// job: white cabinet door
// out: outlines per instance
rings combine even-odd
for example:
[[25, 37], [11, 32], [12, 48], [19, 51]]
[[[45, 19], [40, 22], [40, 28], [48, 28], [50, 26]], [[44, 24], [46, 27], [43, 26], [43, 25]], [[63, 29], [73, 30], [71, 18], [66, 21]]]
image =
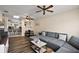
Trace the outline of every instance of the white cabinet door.
[[7, 41], [4, 49], [4, 53], [7, 53], [8, 51], [9, 43], [9, 39], [7, 37]]
[[5, 48], [4, 44], [1, 44], [0, 47], [0, 53], [4, 53], [4, 48]]

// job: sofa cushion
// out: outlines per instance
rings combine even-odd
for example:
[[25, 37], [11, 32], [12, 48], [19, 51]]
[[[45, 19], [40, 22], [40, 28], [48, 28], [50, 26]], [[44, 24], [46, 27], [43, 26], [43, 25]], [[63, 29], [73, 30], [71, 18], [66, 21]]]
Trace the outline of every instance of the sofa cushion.
[[48, 42], [54, 40], [54, 39], [57, 40], [57, 39], [46, 36], [44, 36], [40, 35], [39, 38], [41, 40]]
[[56, 51], [58, 53], [79, 53], [79, 50], [78, 50], [69, 44], [67, 43], [65, 43], [61, 48]]
[[79, 38], [72, 36], [68, 42], [69, 44], [78, 49], [79, 49]]
[[52, 43], [60, 47], [66, 42], [62, 40], [50, 40], [49, 43]]
[[47, 45], [50, 49], [51, 48], [55, 51], [57, 51], [60, 47], [57, 45], [53, 43], [48, 42]]
[[78, 51], [76, 48], [71, 45], [67, 43], [66, 43], [62, 46], [73, 51]]
[[48, 32], [47, 31], [46, 36], [56, 38], [58, 38], [58, 33], [52, 32]]
[[77, 50], [72, 50], [65, 47], [62, 47], [55, 52], [60, 53], [78, 53], [79, 51]]
[[51, 48], [55, 51], [56, 51], [62, 46], [64, 45], [62, 44], [66, 43], [62, 40], [52, 39], [54, 40], [50, 40], [47, 42], [47, 46]]

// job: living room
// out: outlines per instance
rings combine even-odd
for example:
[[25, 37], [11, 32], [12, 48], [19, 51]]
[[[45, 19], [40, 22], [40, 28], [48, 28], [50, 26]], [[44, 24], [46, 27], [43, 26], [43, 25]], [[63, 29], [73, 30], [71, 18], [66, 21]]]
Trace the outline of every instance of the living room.
[[[78, 24], [79, 20], [78, 21], [79, 17], [78, 18], [79, 13], [78, 15], [79, 9], [72, 9], [61, 13], [56, 14], [52, 16], [52, 15], [44, 17], [38, 18], [39, 19], [34, 21], [39, 24], [38, 25], [38, 26], [35, 27], [36, 31], [35, 29], [36, 32], [47, 31], [54, 32], [58, 32], [69, 33], [67, 34], [78, 36], [79, 33], [78, 28], [79, 22]], [[66, 7], [62, 8], [65, 9], [65, 8]]]
[[[13, 41], [12, 39], [13, 42], [15, 38], [13, 40], [13, 37], [18, 37], [18, 35], [21, 39], [22, 36], [25, 36], [25, 32], [26, 32], [29, 30], [33, 31], [35, 33], [32, 35], [29, 34], [29, 37], [30, 35], [31, 39], [34, 39], [35, 35], [37, 38], [41, 32], [45, 32], [56, 33], [61, 34], [59, 33], [63, 34], [67, 34], [67, 39], [68, 42], [69, 40], [71, 37], [72, 36], [79, 37], [78, 33], [79, 34], [78, 28], [79, 30], [78, 25], [79, 27], [79, 19], [78, 21], [79, 17], [79, 6], [77, 5], [53, 5], [53, 7], [49, 9], [53, 11], [52, 13], [45, 11], [47, 13], [43, 14], [42, 12], [37, 13], [35, 12], [40, 10], [40, 9], [39, 7], [38, 9], [37, 5], [27, 5], [21, 6], [23, 5], [19, 6], [21, 5], [17, 6], [19, 5], [11, 6], [13, 5], [7, 6], [9, 5], [3, 5], [5, 6], [0, 6], [1, 13], [4, 15], [1, 15], [5, 17], [3, 18], [7, 21], [5, 21], [2, 29], [4, 28], [5, 31], [8, 31], [8, 37], [12, 37]], [[66, 39], [62, 38], [63, 42], [66, 41]], [[43, 44], [47, 45], [47, 42], [43, 42]], [[66, 52], [65, 50], [65, 54], [66, 53], [70, 51], [68, 49]], [[52, 51], [49, 47], [49, 51], [47, 53], [50, 51], [52, 54], [51, 50]], [[44, 7], [49, 7], [51, 5], [48, 5]], [[41, 6], [40, 5], [38, 5], [41, 7], [43, 8], [42, 4]], [[16, 19], [18, 18], [19, 15], [20, 17], [20, 19]], [[35, 44], [33, 43], [35, 42], [31, 41], [32, 44]], [[16, 43], [19, 41], [16, 40], [15, 39]], [[20, 41], [18, 42], [20, 43], [24, 41]], [[10, 45], [12, 46], [11, 44], [13, 43], [11, 41]], [[78, 47], [77, 49], [79, 49], [79, 45], [76, 47]], [[6, 18], [7, 16], [5, 15], [8, 15], [8, 18]], [[17, 16], [15, 17], [13, 19], [13, 16]], [[31, 19], [28, 21], [28, 20], [30, 17]], [[26, 34], [26, 36], [28, 36], [27, 32]], [[13, 52], [10, 48], [11, 52], [9, 53]], [[8, 27], [9, 28], [11, 29], [9, 31]], [[55, 49], [59, 49], [58, 47], [56, 48]], [[22, 54], [23, 48], [22, 51], [20, 51]], [[18, 30], [19, 28], [21, 29], [19, 30]], [[7, 49], [9, 47], [8, 45]], [[27, 47], [26, 50], [28, 50]], [[73, 48], [74, 50], [75, 50], [75, 48]], [[16, 49], [17, 51], [19, 50], [17, 49]], [[11, 26], [13, 27], [9, 27], [10, 26]], [[41, 44], [38, 46], [39, 47]], [[14, 49], [13, 47], [11, 48]], [[73, 50], [71, 51], [70, 52], [72, 52]], [[16, 53], [15, 50], [14, 52]], [[63, 53], [63, 52], [59, 52], [62, 53]], [[23, 27], [21, 28], [19, 27]], [[64, 37], [66, 38], [66, 36]], [[10, 38], [9, 40], [11, 40]], [[25, 43], [21, 43], [23, 44]], [[54, 49], [54, 47], [52, 48]], [[17, 53], [19, 53], [18, 51]], [[75, 52], [77, 51], [74, 51]]]
[[[78, 23], [79, 20], [78, 19], [79, 19], [78, 15], [79, 9], [72, 9], [68, 11], [62, 12], [62, 13], [59, 13], [52, 16], [46, 16], [46, 17], [39, 18], [38, 20], [36, 20], [36, 23], [38, 23], [38, 26], [36, 26], [36, 28], [35, 28], [37, 31], [36, 31], [38, 33], [39, 32], [45, 31], [45, 32], [54, 32], [55, 33], [56, 32], [56, 33], [65, 33], [68, 34], [68, 38], [67, 41], [70, 40], [71, 36], [75, 36], [75, 37], [78, 37], [79, 32], [78, 32], [78, 28], [77, 28], [79, 24]], [[67, 51], [61, 51], [61, 52], [67, 52]], [[63, 9], [65, 9], [65, 7]], [[53, 36], [53, 35], [50, 35]], [[63, 40], [65, 40], [63, 39]], [[47, 34], [47, 33], [46, 33]], [[45, 34], [44, 34], [45, 35]], [[46, 40], [45, 40], [46, 41]], [[69, 51], [68, 52], [69, 52]]]
[[[0, 29], [3, 31], [0, 31], [0, 55], [0, 59], [36, 59], [34, 58], [43, 59], [78, 59], [79, 57], [77, 50], [78, 50], [79, 51], [79, 47], [78, 26], [78, 22], [79, 16], [78, 18], [79, 13], [78, 8], [79, 10], [79, 0], [1, 0], [0, 3]], [[32, 45], [36, 45], [34, 46], [39, 47], [42, 45], [46, 47], [43, 48], [48, 48], [47, 44], [48, 45], [52, 47], [52, 50], [49, 46], [48, 52], [46, 51], [43, 53], [44, 50], [41, 50], [40, 53], [35, 53], [39, 51], [36, 50], [40, 50], [38, 48], [33, 50]], [[51, 10], [50, 12], [46, 10], [46, 11], [41, 10], [45, 8], [51, 5], [54, 7], [47, 10]], [[33, 18], [34, 19], [29, 22], [27, 19], [24, 19], [28, 17], [25, 16], [31, 16], [28, 18]], [[58, 47], [57, 51], [54, 51], [53, 49]], [[42, 7], [41, 9], [37, 7], [38, 6]], [[25, 31], [29, 29], [32, 31], [27, 31]], [[33, 25], [34, 26], [29, 26], [29, 24]], [[20, 15], [21, 19], [18, 19]], [[31, 24], [31, 21], [33, 21], [33, 24]], [[8, 23], [10, 25], [5, 25]], [[45, 4], [47, 6], [45, 7], [44, 7]], [[5, 21], [2, 21], [4, 18]], [[8, 37], [7, 34], [7, 30], [8, 32]], [[25, 37], [25, 32], [26, 32], [26, 36]], [[75, 49], [77, 48], [78, 48], [76, 51]], [[25, 4], [25, 7], [21, 7], [24, 6]], [[33, 41], [31, 40], [36, 39]], [[5, 16], [5, 17], [6, 18], [2, 17]], [[8, 17], [6, 17], [6, 16], [10, 16]], [[16, 17], [17, 19], [17, 20], [15, 19]], [[6, 22], [8, 21], [9, 19], [9, 22]], [[31, 34], [28, 33], [31, 32]], [[6, 38], [7, 40], [7, 41], [5, 40]], [[7, 43], [3, 44], [5, 42]], [[38, 44], [42, 43], [41, 44], [41, 45]], [[37, 11], [38, 13], [35, 12]], [[31, 41], [28, 40], [30, 39]], [[1, 42], [2, 41], [3, 41], [2, 43]], [[63, 43], [64, 41], [64, 45]], [[32, 6], [33, 5], [35, 6]], [[44, 14], [46, 15], [43, 15]], [[2, 37], [2, 40], [1, 39]], [[43, 39], [40, 39], [41, 38]], [[70, 42], [72, 43], [69, 43]], [[60, 46], [62, 47], [59, 47]]]

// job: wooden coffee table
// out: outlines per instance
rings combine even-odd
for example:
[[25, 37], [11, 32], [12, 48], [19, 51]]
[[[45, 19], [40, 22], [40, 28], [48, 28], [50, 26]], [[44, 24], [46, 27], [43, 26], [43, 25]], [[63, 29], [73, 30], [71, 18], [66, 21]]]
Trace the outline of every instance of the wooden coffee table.
[[32, 45], [31, 44], [32, 49], [38, 53], [54, 53], [54, 50], [48, 47], [47, 48], [47, 43], [46, 43], [42, 41], [39, 42], [41, 43], [35, 43], [35, 41], [31, 41]]
[[31, 41], [32, 45], [31, 46], [34, 51], [38, 53], [43, 53], [47, 51], [46, 48], [47, 43], [46, 43], [42, 41], [41, 41], [38, 43], [37, 43], [33, 40]]

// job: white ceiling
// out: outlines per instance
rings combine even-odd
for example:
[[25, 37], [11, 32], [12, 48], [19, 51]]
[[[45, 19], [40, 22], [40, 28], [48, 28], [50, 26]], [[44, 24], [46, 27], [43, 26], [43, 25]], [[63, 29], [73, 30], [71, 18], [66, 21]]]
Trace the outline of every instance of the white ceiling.
[[[2, 11], [6, 10], [10, 13], [7, 13], [11, 16], [16, 15], [22, 16], [25, 15], [29, 15], [35, 18], [39, 17], [43, 17], [43, 16], [42, 12], [36, 13], [36, 11], [41, 10], [35, 6], [37, 5], [0, 5], [0, 10]], [[51, 9], [55, 12], [52, 13], [48, 12], [50, 13], [46, 12], [46, 15], [52, 15], [64, 12], [72, 9], [79, 8], [79, 5], [54, 5], [53, 9], [52, 7]]]

